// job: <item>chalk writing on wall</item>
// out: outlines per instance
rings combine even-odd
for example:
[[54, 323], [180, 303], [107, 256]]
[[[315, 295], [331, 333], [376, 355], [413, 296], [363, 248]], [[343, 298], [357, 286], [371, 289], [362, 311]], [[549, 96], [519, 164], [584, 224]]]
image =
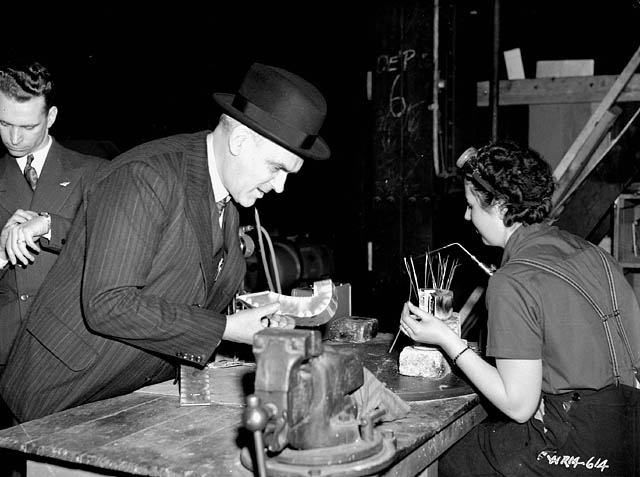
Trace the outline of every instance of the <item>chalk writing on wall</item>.
[[378, 199], [394, 200], [400, 198], [424, 194], [424, 180], [419, 179], [423, 174], [425, 153], [428, 149], [425, 138], [431, 129], [426, 129], [430, 115], [427, 93], [428, 89], [424, 88], [424, 59], [426, 54], [414, 48], [406, 48], [392, 54], [381, 54], [377, 56], [374, 80], [375, 120], [376, 137], [374, 147], [376, 157], [375, 180], [375, 194]]
[[408, 70], [409, 62], [417, 55], [414, 49], [401, 50], [397, 55], [379, 55], [377, 61], [376, 74], [388, 73], [395, 74], [393, 78], [388, 97], [388, 109], [393, 117], [401, 117], [405, 112], [407, 108], [406, 101], [402, 94], [400, 78], [403, 72]]

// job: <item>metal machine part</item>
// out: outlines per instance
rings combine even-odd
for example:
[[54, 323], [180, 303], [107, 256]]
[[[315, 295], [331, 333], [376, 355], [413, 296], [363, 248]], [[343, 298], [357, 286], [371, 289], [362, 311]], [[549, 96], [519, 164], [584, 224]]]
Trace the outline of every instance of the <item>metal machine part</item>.
[[252, 256], [255, 250], [255, 244], [248, 232], [254, 230], [254, 227], [249, 225], [250, 226], [241, 226], [239, 229], [239, 234], [241, 249], [245, 258]]
[[[384, 412], [377, 411], [365, 416], [359, 416], [355, 401], [348, 395], [363, 385], [363, 367], [348, 349], [324, 345], [319, 330], [292, 329], [265, 329], [256, 335], [253, 347], [257, 365], [254, 395], [248, 397], [245, 413], [245, 425], [254, 435], [256, 463], [262, 475], [278, 476], [309, 475], [319, 476], [332, 475], [354, 476], [369, 475], [386, 467], [395, 456], [395, 438], [391, 435], [377, 432], [374, 427]], [[242, 464], [253, 469], [251, 454], [246, 448], [241, 455]]]
[[297, 326], [311, 327], [324, 324], [334, 317], [338, 307], [338, 296], [335, 287], [331, 279], [314, 282], [312, 296], [290, 296], [268, 291], [240, 295], [236, 296], [236, 300], [249, 307], [263, 306], [272, 303], [278, 303], [280, 307], [278, 314], [293, 317]]

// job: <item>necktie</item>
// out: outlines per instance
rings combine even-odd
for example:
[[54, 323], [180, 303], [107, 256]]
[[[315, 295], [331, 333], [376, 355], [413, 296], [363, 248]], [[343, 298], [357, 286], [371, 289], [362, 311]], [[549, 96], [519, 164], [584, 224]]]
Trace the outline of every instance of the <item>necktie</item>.
[[24, 175], [30, 186], [33, 191], [35, 191], [38, 179], [38, 176], [36, 171], [32, 164], [34, 157], [32, 154], [29, 154], [27, 158], [27, 162], [26, 166], [24, 170]]
[[218, 217], [221, 218], [224, 212], [224, 210], [229, 200], [229, 196], [228, 196], [223, 199], [215, 203], [218, 210]]
[[[222, 228], [224, 210], [230, 199], [230, 196], [226, 196], [225, 198], [221, 200], [216, 202], [216, 205], [218, 213], [218, 222]], [[217, 280], [220, 274], [224, 264], [225, 259], [225, 255], [223, 251], [223, 254], [218, 263], [216, 275], [214, 280]]]

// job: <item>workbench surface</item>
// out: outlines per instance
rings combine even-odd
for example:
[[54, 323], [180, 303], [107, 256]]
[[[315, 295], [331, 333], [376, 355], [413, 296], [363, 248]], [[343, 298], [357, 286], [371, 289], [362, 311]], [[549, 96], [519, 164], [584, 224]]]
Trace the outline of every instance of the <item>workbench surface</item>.
[[[249, 477], [254, 474], [243, 467], [239, 459], [242, 447], [252, 448], [252, 435], [242, 427], [243, 402], [247, 384], [256, 368], [249, 366], [214, 369], [212, 392], [212, 404], [207, 406], [180, 406], [177, 385], [167, 382], [130, 394], [78, 407], [0, 431], [0, 449], [24, 452], [33, 465], [114, 475], [119, 472], [153, 476], [240, 476]], [[397, 453], [392, 467], [384, 475], [410, 476], [419, 473], [453, 443], [484, 418], [486, 414], [475, 394], [465, 394], [448, 398], [418, 401], [412, 400], [410, 414], [401, 420], [383, 424], [377, 429], [393, 431], [397, 441]]]

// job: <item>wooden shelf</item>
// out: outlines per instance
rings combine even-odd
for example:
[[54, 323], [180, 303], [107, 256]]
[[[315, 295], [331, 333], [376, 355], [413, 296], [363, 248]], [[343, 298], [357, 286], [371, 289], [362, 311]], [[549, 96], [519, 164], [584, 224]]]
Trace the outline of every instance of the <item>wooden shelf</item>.
[[637, 263], [633, 262], [619, 262], [621, 267], [626, 270], [640, 270], [640, 262]]
[[640, 268], [640, 194], [623, 193], [619, 196], [614, 203], [613, 244], [612, 249], [614, 258], [619, 261], [623, 268]]
[[[600, 75], [597, 76], [563, 77], [514, 80], [503, 80], [499, 82], [498, 105], [568, 104], [575, 103], [596, 103], [603, 100], [617, 79], [619, 75]], [[615, 101], [622, 102], [640, 101], [640, 74], [634, 74]], [[489, 81], [477, 82], [477, 106], [484, 107], [489, 106]]]

